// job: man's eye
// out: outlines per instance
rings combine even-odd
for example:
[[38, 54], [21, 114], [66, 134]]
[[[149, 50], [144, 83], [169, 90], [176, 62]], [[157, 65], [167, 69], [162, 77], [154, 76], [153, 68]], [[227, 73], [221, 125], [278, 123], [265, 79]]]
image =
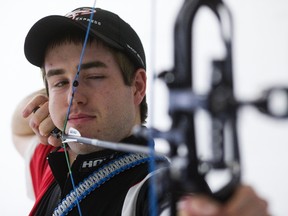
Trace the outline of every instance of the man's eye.
[[61, 81], [54, 84], [56, 85], [53, 86], [58, 87], [62, 87], [70, 82], [66, 81]]
[[89, 76], [88, 79], [102, 79], [106, 77], [103, 75], [92, 75], [94, 76]]

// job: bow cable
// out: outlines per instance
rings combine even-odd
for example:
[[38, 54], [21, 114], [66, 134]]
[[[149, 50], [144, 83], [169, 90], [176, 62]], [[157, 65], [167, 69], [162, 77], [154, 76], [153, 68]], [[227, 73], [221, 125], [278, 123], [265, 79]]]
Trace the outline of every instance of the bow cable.
[[[156, 21], [156, 9], [157, 1], [155, 0], [151, 0], [150, 3], [151, 15], [150, 24], [151, 22], [150, 39], [150, 54], [151, 76], [150, 81], [151, 79], [150, 90], [150, 107], [152, 110], [152, 112], [149, 112], [148, 119], [150, 123], [150, 128], [153, 128], [154, 122], [153, 114], [154, 108], [154, 94], [155, 74], [155, 43]], [[157, 216], [158, 208], [157, 201], [156, 184], [156, 180], [154, 175], [150, 175], [152, 176], [149, 179], [149, 203], [150, 207], [149, 210], [150, 216]], [[149, 173], [155, 172], [156, 168], [156, 160], [154, 146], [153, 136], [151, 130], [148, 130], [148, 142], [149, 152], [152, 159], [149, 162]]]

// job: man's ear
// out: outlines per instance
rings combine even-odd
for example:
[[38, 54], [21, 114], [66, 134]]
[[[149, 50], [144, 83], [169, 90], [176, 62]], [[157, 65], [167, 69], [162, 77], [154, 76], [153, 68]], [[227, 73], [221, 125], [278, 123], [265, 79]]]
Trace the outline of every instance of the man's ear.
[[144, 69], [140, 68], [135, 72], [134, 81], [133, 79], [134, 95], [134, 101], [135, 105], [139, 105], [142, 101], [144, 97], [146, 94], [146, 81], [147, 83], [146, 71]]

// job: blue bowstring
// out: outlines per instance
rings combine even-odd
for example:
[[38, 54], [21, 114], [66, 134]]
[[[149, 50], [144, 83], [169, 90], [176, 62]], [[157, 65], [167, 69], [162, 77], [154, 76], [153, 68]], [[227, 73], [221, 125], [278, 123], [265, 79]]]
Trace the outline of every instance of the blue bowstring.
[[[64, 124], [63, 132], [65, 132], [69, 116], [71, 110], [72, 104], [74, 97], [75, 92], [77, 88], [78, 87], [74, 85], [74, 83], [78, 82], [80, 72], [82, 63], [86, 48], [92, 21], [94, 13], [91, 13], [90, 15], [90, 19], [88, 25], [84, 41], [80, 57], [79, 63], [75, 77], [72, 84], [73, 84], [72, 88], [72, 94], [70, 102], [68, 108]], [[73, 189], [76, 195], [76, 202], [78, 210], [79, 215], [82, 216], [82, 212], [80, 207], [79, 198], [77, 193], [75, 184], [74, 179], [70, 165], [69, 159], [65, 143], [63, 146], [64, 148], [65, 156], [68, 168], [71, 181]], [[92, 8], [95, 9], [96, 7], [96, 0], [94, 0], [94, 3]]]
[[[157, 216], [157, 201], [156, 186], [155, 177], [152, 175], [149, 182], [150, 186], [149, 195], [149, 200], [150, 210], [149, 212], [150, 216]], [[93, 17], [94, 13], [91, 13], [90, 18], [87, 29], [83, 46], [80, 57], [79, 66], [78, 64], [77, 72], [73, 81], [73, 84], [77, 82], [78, 82], [80, 72], [82, 63], [86, 48]], [[78, 210], [80, 216], [82, 216], [82, 212], [80, 206], [78, 194], [77, 195], [74, 179], [70, 165], [69, 159], [66, 148], [66, 145], [64, 145], [64, 150], [67, 164], [69, 171], [70, 176], [73, 189], [76, 195], [76, 202]], [[150, 150], [150, 155], [152, 158], [149, 163], [149, 172], [151, 173], [156, 170], [155, 156], [154, 147], [154, 142], [152, 138], [149, 138], [149, 142], [148, 142]], [[64, 127], [63, 131], [67, 130], [66, 129], [67, 124], [72, 105], [72, 104], [77, 87], [73, 85], [72, 88], [72, 94], [70, 102], [68, 108], [64, 125]], [[93, 6], [94, 9], [96, 6], [96, 0], [95, 0]]]

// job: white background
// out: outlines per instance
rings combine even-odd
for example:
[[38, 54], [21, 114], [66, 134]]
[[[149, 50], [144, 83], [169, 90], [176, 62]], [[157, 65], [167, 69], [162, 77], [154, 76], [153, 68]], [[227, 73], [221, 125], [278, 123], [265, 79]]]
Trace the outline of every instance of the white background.
[[[42, 82], [39, 70], [27, 62], [23, 53], [23, 45], [25, 36], [29, 29], [36, 21], [44, 16], [54, 14], [64, 14], [80, 6], [92, 6], [93, 2], [89, 0], [54, 0], [44, 1], [29, 0], [19, 1], [6, 1], [0, 16], [1, 31], [0, 36], [0, 50], [2, 70], [1, 75], [0, 96], [1, 100], [0, 125], [1, 136], [0, 167], [1, 172], [0, 185], [0, 197], [1, 215], [27, 215], [33, 203], [26, 195], [24, 171], [24, 162], [15, 149], [11, 141], [11, 132], [10, 128], [11, 116], [16, 105], [27, 94], [42, 87]], [[283, 85], [288, 86], [288, 3], [284, 0], [227, 0], [226, 2], [231, 9], [234, 19], [234, 62], [236, 94], [239, 99], [252, 99], [259, 96], [262, 91], [271, 85]], [[258, 113], [254, 108], [244, 108], [240, 114], [239, 133], [243, 164], [243, 182], [253, 185], [257, 192], [269, 201], [272, 215], [279, 216], [288, 216], [287, 196], [288, 164], [287, 155], [288, 151], [287, 138], [288, 121], [277, 121]], [[172, 68], [173, 60], [172, 32], [174, 20], [182, 1], [152, 0], [98, 0], [97, 6], [116, 12], [136, 29], [142, 39], [147, 54], [148, 74], [151, 70], [152, 62], [156, 72]], [[211, 35], [217, 27], [211, 22], [207, 23], [205, 18], [199, 18], [201, 23], [196, 25], [204, 28], [197, 33], [197, 46], [202, 47], [199, 56], [204, 55], [203, 60], [199, 60], [196, 68], [206, 73], [206, 79], [199, 80], [198, 85], [205, 90], [205, 83], [209, 78], [209, 62], [212, 56], [221, 48], [218, 41], [214, 39]], [[162, 129], [168, 128], [170, 122], [167, 113], [167, 93], [163, 88], [163, 84], [157, 82], [154, 95], [156, 99], [153, 103], [155, 120], [154, 125]], [[154, 5], [156, 9], [156, 30], [151, 34], [151, 12]], [[154, 41], [150, 41], [151, 35], [157, 36]]]

